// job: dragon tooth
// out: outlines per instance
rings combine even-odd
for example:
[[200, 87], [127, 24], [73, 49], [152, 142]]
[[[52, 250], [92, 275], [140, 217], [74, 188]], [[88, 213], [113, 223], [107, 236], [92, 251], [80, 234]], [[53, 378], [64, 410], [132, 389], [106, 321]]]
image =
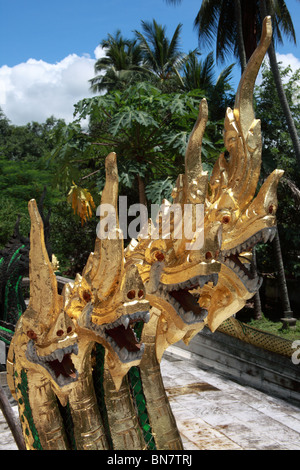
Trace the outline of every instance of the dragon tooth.
[[185, 312], [184, 319], [187, 322], [193, 322], [195, 318], [194, 313], [191, 311], [190, 311], [186, 313]]
[[208, 310], [203, 308], [201, 310], [200, 319], [203, 320], [207, 317], [208, 313]]
[[214, 286], [216, 286], [218, 282], [218, 275], [217, 273], [213, 273], [211, 276], [212, 280]]
[[272, 230], [270, 236], [269, 241], [272, 242], [276, 234], [276, 227], [275, 230]]
[[128, 351], [124, 346], [119, 352], [119, 357], [120, 357], [122, 361], [126, 361], [128, 357]]
[[150, 319], [150, 312], [148, 311], [144, 316], [144, 323], [148, 323]]
[[127, 317], [123, 317], [122, 319], [122, 323], [126, 330], [128, 328], [130, 321], [128, 315]]
[[184, 316], [186, 312], [185, 311], [180, 305], [178, 308], [178, 310], [179, 314], [183, 316]]
[[58, 362], [62, 362], [64, 356], [64, 352], [63, 349], [57, 349], [55, 353], [56, 358], [60, 361]]
[[267, 242], [269, 238], [269, 234], [268, 230], [263, 230], [262, 234], [262, 238], [264, 243], [268, 243]]

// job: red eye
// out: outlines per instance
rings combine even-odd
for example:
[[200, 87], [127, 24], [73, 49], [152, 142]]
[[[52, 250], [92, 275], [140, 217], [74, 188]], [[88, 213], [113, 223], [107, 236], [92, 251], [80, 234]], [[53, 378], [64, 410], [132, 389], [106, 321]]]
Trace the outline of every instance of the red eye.
[[272, 214], [274, 210], [274, 206], [272, 205], [270, 205], [269, 208], [269, 213]]
[[230, 216], [224, 216], [222, 219], [222, 223], [224, 224], [228, 224], [230, 221]]
[[156, 259], [161, 262], [162, 261], [164, 260], [164, 254], [160, 252], [156, 252], [155, 255]]
[[72, 331], [72, 327], [70, 325], [67, 329], [67, 333], [70, 333]]
[[32, 330], [28, 330], [27, 333], [27, 335], [30, 339], [35, 340], [37, 339], [37, 337], [36, 333]]
[[144, 291], [143, 290], [139, 290], [138, 293], [138, 297], [141, 298], [144, 296]]
[[205, 256], [206, 259], [208, 260], [212, 258], [212, 253], [211, 252], [207, 252]]
[[131, 290], [127, 293], [127, 297], [130, 299], [134, 299], [135, 297], [135, 290]]
[[56, 336], [60, 336], [59, 337], [63, 335], [64, 333], [64, 331], [62, 330], [58, 330], [56, 334], [58, 335]]
[[91, 295], [88, 291], [84, 291], [83, 294], [83, 299], [87, 302], [89, 302], [91, 299]]

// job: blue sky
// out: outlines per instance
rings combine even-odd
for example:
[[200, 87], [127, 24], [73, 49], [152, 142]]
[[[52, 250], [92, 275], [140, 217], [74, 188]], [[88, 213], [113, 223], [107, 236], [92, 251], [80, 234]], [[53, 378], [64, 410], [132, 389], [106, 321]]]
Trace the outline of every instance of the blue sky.
[[[183, 24], [181, 38], [182, 50], [186, 52], [198, 46], [197, 34], [193, 27], [194, 19], [201, 4], [201, 0], [183, 0], [181, 5], [177, 6], [168, 5], [164, 0], [97, 0], [52, 0], [48, 2], [40, 0], [0, 0], [0, 105], [7, 117], [15, 124], [23, 124], [32, 120], [44, 121], [50, 114], [70, 120], [73, 112], [73, 105], [81, 98], [90, 96], [88, 80], [94, 76], [93, 68], [96, 58], [102, 53], [97, 47], [102, 39], [119, 28], [124, 36], [132, 37], [135, 29], [141, 30], [141, 20], [151, 20], [155, 18], [157, 22], [166, 25], [168, 34], [172, 35], [179, 22]], [[300, 48], [285, 39], [285, 45], [277, 48], [280, 59], [296, 68], [300, 66]], [[300, 42], [300, 0], [285, 0], [292, 15], [297, 36]], [[202, 51], [205, 56], [212, 48]], [[236, 78], [240, 69], [236, 67]], [[233, 61], [229, 59], [227, 65]]]

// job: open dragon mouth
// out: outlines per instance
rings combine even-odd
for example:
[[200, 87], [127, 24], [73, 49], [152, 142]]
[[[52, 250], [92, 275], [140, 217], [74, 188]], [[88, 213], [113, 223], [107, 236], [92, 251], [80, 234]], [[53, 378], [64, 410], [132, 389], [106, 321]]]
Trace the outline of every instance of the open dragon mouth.
[[158, 289], [157, 294], [163, 299], [170, 303], [184, 322], [188, 324], [203, 322], [208, 314], [208, 311], [200, 306], [198, 302], [200, 297], [199, 293], [192, 292], [196, 289], [201, 288], [207, 283], [212, 282], [215, 287], [218, 281], [218, 273], [213, 273], [213, 274], [201, 276], [197, 276], [187, 281], [176, 284], [169, 284], [169, 285], [160, 283]]
[[139, 311], [132, 314], [123, 315], [114, 322], [108, 324], [98, 325], [92, 321], [92, 307], [86, 317], [86, 326], [100, 337], [110, 344], [113, 349], [117, 354], [120, 360], [124, 363], [126, 363], [141, 359], [144, 351], [145, 345], [139, 341], [133, 327], [140, 322], [147, 323], [151, 317], [149, 311]]
[[224, 250], [221, 255], [221, 261], [227, 266], [233, 270], [241, 280], [249, 292], [253, 293], [258, 291], [261, 286], [263, 279], [252, 269], [250, 260], [243, 258], [240, 254], [251, 250], [255, 245], [262, 242], [265, 243], [274, 239], [276, 232], [276, 227], [272, 227], [263, 229], [255, 234], [244, 242], [230, 250]]
[[67, 385], [72, 382], [76, 381], [78, 377], [78, 373], [75, 368], [71, 358], [71, 354], [78, 355], [78, 344], [76, 343], [67, 347], [63, 348], [59, 348], [54, 351], [49, 355], [43, 356], [38, 355], [36, 349], [34, 341], [30, 340], [27, 347], [26, 356], [28, 360], [45, 368], [60, 387]]

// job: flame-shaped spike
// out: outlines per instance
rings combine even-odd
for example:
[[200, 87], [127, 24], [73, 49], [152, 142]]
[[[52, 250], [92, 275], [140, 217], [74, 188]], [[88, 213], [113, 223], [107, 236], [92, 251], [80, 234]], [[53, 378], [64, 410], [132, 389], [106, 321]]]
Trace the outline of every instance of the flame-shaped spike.
[[235, 117], [240, 124], [243, 135], [247, 134], [255, 118], [253, 104], [253, 94], [255, 82], [262, 62], [270, 44], [272, 39], [272, 21], [270, 15], [264, 19], [263, 23], [261, 39], [259, 44], [249, 60], [246, 68], [241, 78], [237, 92], [235, 101], [234, 110]]
[[236, 208], [242, 210], [249, 205], [255, 194], [260, 172], [261, 162], [262, 142], [260, 120], [255, 119], [253, 103], [253, 95], [254, 87], [257, 75], [264, 57], [270, 44], [272, 36], [272, 29], [271, 16], [264, 19], [261, 39], [259, 45], [253, 53], [241, 78], [236, 96], [234, 111], [228, 108], [226, 113], [224, 139], [225, 145], [230, 155], [228, 162], [225, 159], [223, 155], [221, 155], [214, 168], [211, 180], [212, 192], [210, 202], [215, 202], [220, 196], [225, 186], [231, 189], [236, 203]]
[[[106, 177], [105, 186], [102, 193], [101, 204], [103, 208], [107, 204], [108, 215], [101, 215], [97, 233], [94, 252], [90, 256], [83, 272], [83, 275], [89, 283], [95, 294], [95, 299], [101, 301], [106, 300], [114, 290], [117, 282], [121, 277], [124, 267], [123, 257], [124, 253], [123, 235], [119, 227], [117, 211], [118, 201], [118, 174], [116, 153], [112, 152], [107, 156], [105, 161]], [[108, 223], [108, 230], [103, 238], [103, 233]], [[111, 221], [111, 228], [109, 226]]]
[[39, 322], [49, 326], [56, 318], [61, 309], [61, 296], [59, 296], [57, 288], [57, 281], [50, 262], [46, 248], [44, 238], [44, 233], [43, 222], [38, 209], [36, 201], [33, 199], [28, 202], [28, 207], [31, 221], [30, 240], [29, 269], [30, 287], [30, 294], [29, 307], [39, 315]]
[[105, 161], [106, 179], [105, 185], [103, 191], [102, 190], [101, 204], [109, 204], [114, 207], [115, 213], [117, 219], [118, 205], [118, 177], [117, 158], [116, 153], [112, 152], [108, 154]]
[[185, 158], [185, 189], [184, 202], [197, 204], [204, 203], [208, 184], [208, 176], [207, 172], [203, 172], [202, 167], [201, 154], [203, 138], [208, 118], [208, 107], [206, 99], [204, 97], [199, 106], [199, 112], [197, 120], [191, 133], [187, 147]]
[[253, 211], [256, 215], [257, 214], [264, 211], [267, 214], [271, 214], [276, 211], [278, 203], [277, 196], [277, 188], [280, 180], [284, 173], [283, 170], [276, 169], [270, 174], [264, 182], [258, 193], [258, 194], [249, 207], [249, 212]]
[[208, 106], [205, 97], [201, 102], [199, 106], [199, 112], [198, 117], [191, 134], [189, 140], [186, 152], [185, 159], [185, 172], [188, 183], [197, 178], [202, 171], [201, 153], [202, 145], [203, 138], [208, 118]]

